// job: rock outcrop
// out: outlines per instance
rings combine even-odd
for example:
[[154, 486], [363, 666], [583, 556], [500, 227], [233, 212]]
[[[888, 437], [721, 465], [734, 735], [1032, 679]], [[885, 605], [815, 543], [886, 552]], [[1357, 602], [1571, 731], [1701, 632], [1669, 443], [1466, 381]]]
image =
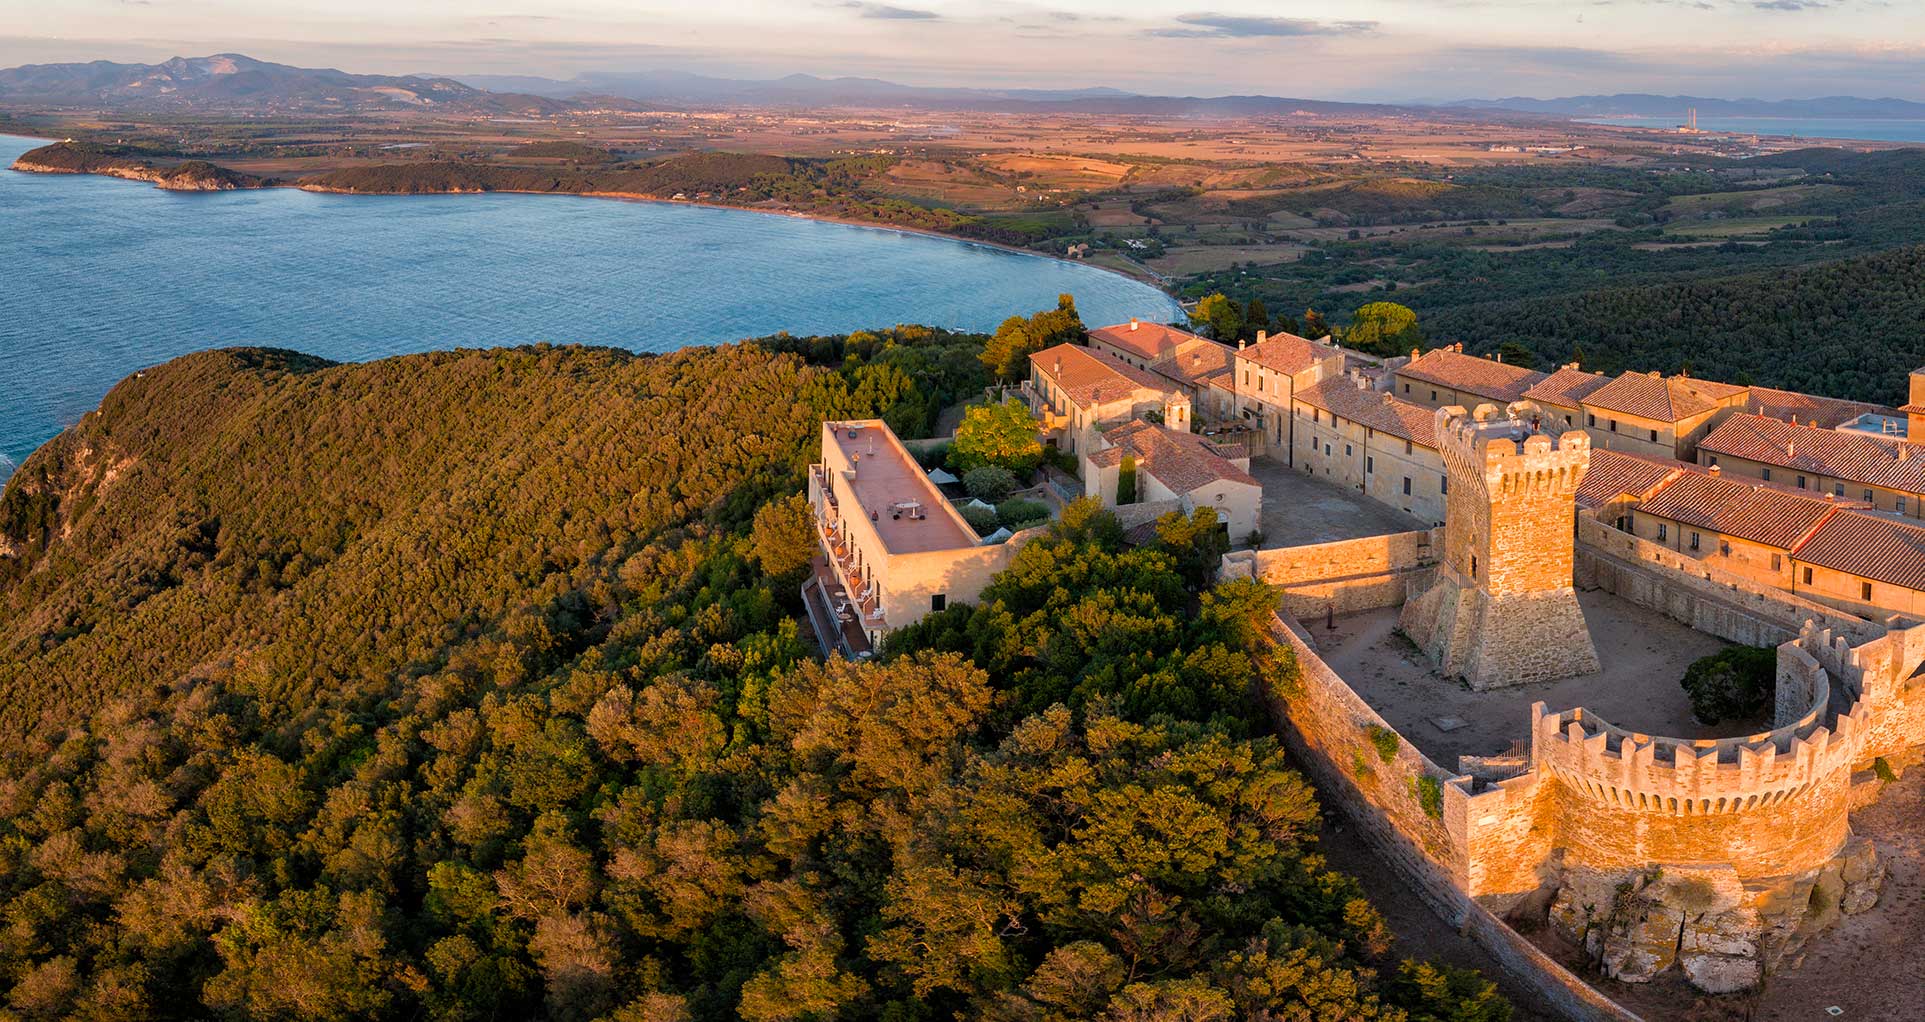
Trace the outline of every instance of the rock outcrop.
[[29, 151], [16, 159], [10, 168], [18, 171], [55, 174], [92, 174], [153, 183], [159, 188], [180, 191], [217, 191], [265, 187], [263, 179], [203, 161], [193, 160], [171, 165], [163, 165], [123, 154], [112, 148], [69, 142], [62, 142]]

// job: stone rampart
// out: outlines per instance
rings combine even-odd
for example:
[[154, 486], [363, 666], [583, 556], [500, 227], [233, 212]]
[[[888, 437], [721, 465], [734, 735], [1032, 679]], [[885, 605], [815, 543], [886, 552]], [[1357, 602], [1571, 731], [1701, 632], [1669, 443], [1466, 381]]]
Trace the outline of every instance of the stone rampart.
[[1267, 700], [1286, 748], [1313, 778], [1327, 803], [1341, 808], [1365, 838], [1439, 916], [1478, 943], [1509, 976], [1559, 1016], [1581, 1022], [1639, 1022], [1639, 1017], [1604, 995], [1529, 942], [1472, 896], [1479, 887], [1494, 884], [1527, 892], [1540, 886], [1534, 871], [1549, 853], [1542, 833], [1531, 839], [1541, 787], [1535, 774], [1489, 779], [1505, 772], [1495, 765], [1479, 779], [1442, 769], [1401, 736], [1317, 654], [1308, 637], [1294, 622], [1281, 615], [1273, 620], [1273, 635], [1295, 655], [1295, 677], [1273, 680]]
[[1796, 639], [1805, 621], [1813, 621], [1857, 642], [1867, 642], [1884, 633], [1883, 626], [1813, 602], [1749, 578], [1717, 568], [1609, 526], [1586, 513], [1577, 516], [1576, 576], [1580, 587], [1602, 589], [1630, 602], [1657, 611], [1706, 634], [1748, 645], [1777, 645]]
[[1398, 606], [1428, 585], [1434, 576], [1435, 552], [1441, 545], [1441, 530], [1431, 529], [1293, 547], [1231, 552], [1222, 559], [1225, 577], [1246, 574], [1277, 588], [1286, 614], [1298, 619]]

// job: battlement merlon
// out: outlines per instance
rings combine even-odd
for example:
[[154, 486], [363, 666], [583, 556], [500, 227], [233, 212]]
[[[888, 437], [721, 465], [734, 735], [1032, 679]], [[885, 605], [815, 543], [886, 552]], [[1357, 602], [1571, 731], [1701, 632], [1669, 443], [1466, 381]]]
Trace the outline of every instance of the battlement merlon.
[[1457, 405], [1443, 407], [1434, 412], [1434, 425], [1441, 456], [1455, 477], [1482, 482], [1485, 492], [1494, 499], [1525, 494], [1575, 495], [1589, 464], [1591, 442], [1584, 430], [1568, 430], [1556, 435], [1542, 430], [1548, 420], [1537, 405], [1526, 400], [1509, 403], [1501, 414], [1495, 405], [1484, 403], [1471, 412]]

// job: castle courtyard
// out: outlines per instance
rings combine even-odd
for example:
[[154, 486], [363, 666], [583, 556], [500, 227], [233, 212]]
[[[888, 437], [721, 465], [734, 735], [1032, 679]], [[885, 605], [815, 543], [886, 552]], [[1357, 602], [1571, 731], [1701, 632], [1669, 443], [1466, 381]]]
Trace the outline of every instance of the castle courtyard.
[[1264, 549], [1326, 543], [1428, 528], [1428, 524], [1360, 493], [1309, 475], [1267, 457], [1251, 458], [1248, 472], [1263, 486], [1260, 520]]
[[1690, 663], [1729, 644], [1603, 592], [1578, 593], [1578, 601], [1603, 664], [1600, 673], [1480, 692], [1438, 674], [1433, 664], [1397, 630], [1399, 610], [1387, 608], [1337, 617], [1333, 631], [1321, 619], [1303, 622], [1322, 658], [1398, 731], [1441, 767], [1456, 769], [1459, 755], [1505, 755], [1516, 742], [1528, 742], [1531, 704], [1543, 700], [1552, 711], [1582, 706], [1621, 727], [1646, 733], [1687, 738], [1729, 737], [1770, 729], [1767, 720], [1727, 721], [1710, 728], [1696, 723], [1680, 681]]

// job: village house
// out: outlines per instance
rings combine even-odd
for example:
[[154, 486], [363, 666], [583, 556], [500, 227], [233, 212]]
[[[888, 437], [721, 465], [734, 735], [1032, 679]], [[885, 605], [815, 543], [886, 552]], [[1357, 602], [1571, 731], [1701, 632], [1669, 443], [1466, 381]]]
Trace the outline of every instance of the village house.
[[1793, 553], [1794, 593], [1805, 598], [1873, 618], [1891, 612], [1925, 620], [1925, 526], [1886, 515], [1842, 510], [1823, 522]]
[[1627, 372], [1585, 393], [1580, 399], [1584, 425], [1591, 437], [1594, 449], [1605, 449], [1691, 461], [1697, 441], [1727, 413], [1742, 408], [1748, 395], [1748, 388], [1679, 376], [1663, 377], [1658, 374]]
[[1263, 488], [1248, 472], [1248, 458], [1212, 444], [1203, 437], [1138, 420], [1109, 428], [1096, 436], [1081, 460], [1085, 495], [1099, 497], [1105, 506], [1176, 501], [1187, 511], [1206, 506], [1213, 507], [1230, 541], [1241, 543], [1258, 527]]
[[1415, 404], [1369, 388], [1361, 378], [1341, 377], [1311, 385], [1295, 395], [1292, 463], [1301, 470], [1400, 509], [1424, 522], [1443, 523], [1448, 483], [1434, 435], [1434, 413]]
[[808, 498], [821, 549], [803, 586], [804, 602], [824, 653], [838, 650], [851, 657], [872, 653], [889, 631], [945, 608], [950, 601], [973, 602], [996, 573], [1006, 568], [1028, 533], [997, 543], [985, 543], [931, 481], [891, 429], [880, 419], [822, 423], [822, 460], [808, 471]]
[[1233, 359], [1237, 415], [1259, 429], [1262, 440], [1274, 459], [1289, 462], [1294, 452], [1294, 411], [1296, 394], [1327, 379], [1338, 379], [1344, 374], [1345, 354], [1338, 348], [1290, 334], [1271, 335], [1260, 331], [1256, 343], [1245, 345], [1240, 342]]
[[1155, 362], [1166, 357], [1180, 345], [1188, 341], [1200, 339], [1195, 334], [1165, 325], [1143, 322], [1133, 318], [1126, 323], [1092, 329], [1088, 333], [1089, 349], [1111, 356], [1140, 369], [1147, 369]]
[[1546, 378], [1546, 374], [1506, 364], [1500, 361], [1463, 354], [1461, 343], [1421, 353], [1413, 350], [1409, 362], [1397, 368], [1392, 375], [1392, 392], [1402, 399], [1433, 409], [1450, 406], [1474, 407], [1484, 402], [1501, 407], [1523, 398], [1531, 388]]
[[1684, 472], [1631, 509], [1631, 531], [1634, 535], [1734, 573], [1787, 590], [1796, 589], [1790, 554], [1841, 508], [1841, 502], [1756, 481], [1721, 478], [1721, 472]]
[[1631, 507], [1652, 495], [1685, 472], [1696, 470], [1695, 466], [1669, 459], [1661, 459], [1610, 451], [1593, 450], [1589, 467], [1576, 494], [1576, 503], [1580, 509], [1593, 512], [1598, 519], [1626, 532], [1632, 531]]
[[1191, 398], [1165, 377], [1130, 364], [1114, 356], [1066, 342], [1030, 355], [1031, 375], [1021, 388], [1031, 410], [1042, 422], [1045, 443], [1071, 453], [1079, 453], [1087, 447], [1089, 435], [1109, 424], [1153, 416], [1172, 429], [1188, 433], [1191, 427]]
[[1914, 518], [1925, 517], [1925, 449], [1911, 443], [1743, 413], [1731, 415], [1697, 443], [1697, 462], [1707, 467], [1717, 466], [1728, 476], [1743, 476], [1865, 503], [1880, 510]]
[[1582, 428], [1583, 419], [1582, 400], [1589, 394], [1609, 382], [1609, 376], [1580, 370], [1575, 362], [1561, 367], [1526, 390], [1522, 398], [1537, 404], [1550, 418], [1556, 429]]

